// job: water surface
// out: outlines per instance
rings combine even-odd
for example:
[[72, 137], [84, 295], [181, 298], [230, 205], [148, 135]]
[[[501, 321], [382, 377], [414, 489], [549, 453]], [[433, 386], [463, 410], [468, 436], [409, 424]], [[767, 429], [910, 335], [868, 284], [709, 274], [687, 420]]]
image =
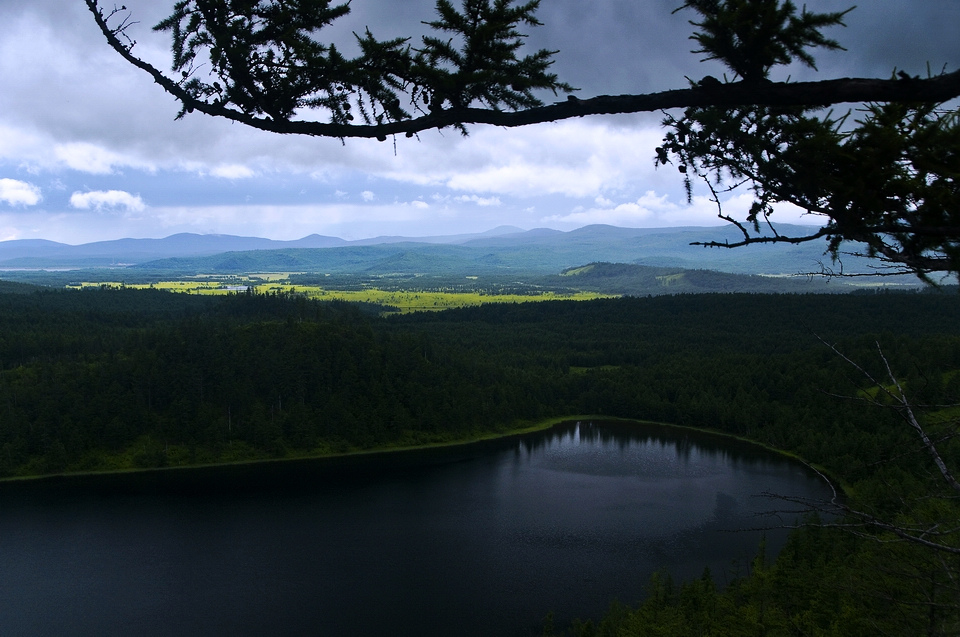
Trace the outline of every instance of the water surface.
[[[825, 498], [829, 488], [799, 464], [743, 444], [669, 428], [583, 422], [530, 436], [459, 447], [346, 458], [121, 475], [66, 478], [0, 485], [0, 634], [138, 635], [537, 635], [545, 615], [553, 610], [558, 622], [601, 616], [611, 600], [636, 603], [654, 570], [665, 569], [680, 578], [699, 577], [707, 565], [719, 585], [745, 570], [762, 537], [760, 531], [737, 531], [779, 524], [779, 519], [756, 515], [779, 505], [758, 495], [764, 492]], [[766, 531], [770, 552], [782, 546], [785, 531]]]

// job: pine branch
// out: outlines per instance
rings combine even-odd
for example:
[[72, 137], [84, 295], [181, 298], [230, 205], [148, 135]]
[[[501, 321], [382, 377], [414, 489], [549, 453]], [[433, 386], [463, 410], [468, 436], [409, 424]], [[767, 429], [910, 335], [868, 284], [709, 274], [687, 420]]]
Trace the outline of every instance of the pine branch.
[[201, 100], [157, 68], [134, 55], [109, 26], [96, 0], [85, 0], [108, 44], [130, 63], [149, 74], [162, 88], [180, 101], [185, 112], [195, 111], [226, 119], [268, 132], [338, 138], [373, 138], [383, 140], [392, 135], [411, 135], [432, 129], [442, 129], [455, 126], [482, 125], [517, 127], [587, 116], [653, 112], [675, 108], [706, 107], [731, 107], [753, 105], [804, 107], [819, 107], [834, 104], [876, 102], [943, 102], [960, 96], [960, 71], [925, 79], [889, 79], [849, 78], [797, 83], [718, 83], [653, 93], [611, 96], [604, 95], [586, 99], [569, 98], [563, 102], [515, 111], [505, 111], [481, 108], [444, 108], [409, 119], [372, 124], [357, 124], [281, 119], [257, 116], [214, 102]]

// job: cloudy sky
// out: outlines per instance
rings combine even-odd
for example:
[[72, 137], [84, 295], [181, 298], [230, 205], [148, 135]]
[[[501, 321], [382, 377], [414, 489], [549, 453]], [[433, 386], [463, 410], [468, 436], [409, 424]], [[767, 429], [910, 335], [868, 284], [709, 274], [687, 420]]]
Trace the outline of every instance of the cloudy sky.
[[[501, 225], [568, 230], [596, 222], [635, 227], [716, 225], [715, 209], [701, 196], [688, 207], [675, 169], [654, 169], [652, 157], [662, 135], [657, 116], [607, 116], [511, 130], [475, 126], [466, 139], [451, 131], [421, 133], [420, 138], [391, 141], [337, 140], [272, 135], [194, 113], [176, 122], [177, 104], [144, 74], [122, 60], [104, 41], [82, 0], [0, 0], [0, 240], [44, 238], [73, 244], [126, 237], [157, 238], [180, 232], [217, 233], [292, 239], [315, 233], [355, 239], [387, 234], [417, 236], [484, 231]], [[691, 53], [689, 15], [671, 13], [680, 0], [543, 0], [539, 15], [544, 25], [530, 32], [530, 47], [559, 50], [554, 68], [562, 79], [580, 88], [580, 97], [684, 88], [688, 77], [722, 73]], [[819, 77], [862, 76], [888, 77], [895, 67], [916, 75], [960, 66], [960, 0], [871, 0], [847, 16], [848, 27], [831, 32], [849, 51], [818, 55]], [[350, 33], [368, 27], [380, 38], [424, 33], [420, 21], [433, 19], [433, 0], [352, 0], [352, 12], [331, 33], [332, 40], [349, 47]], [[138, 23], [132, 32], [139, 56], [166, 70], [170, 64], [168, 35], [152, 33], [150, 27], [171, 12], [173, 0], [123, 0]], [[850, 6], [838, 0], [807, 0], [810, 11], [834, 11]], [[806, 69], [789, 69], [793, 78], [815, 78]], [[747, 205], [742, 197], [727, 203], [730, 211]], [[784, 209], [783, 221], [798, 220]]]

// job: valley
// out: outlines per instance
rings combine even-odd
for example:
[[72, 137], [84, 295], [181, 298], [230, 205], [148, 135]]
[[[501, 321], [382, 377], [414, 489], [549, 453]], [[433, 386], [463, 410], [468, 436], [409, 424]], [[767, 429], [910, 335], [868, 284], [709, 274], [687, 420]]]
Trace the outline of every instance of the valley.
[[[64, 487], [89, 495], [90, 485], [109, 485], [107, 517], [113, 521], [130, 496], [147, 499], [146, 515], [171, 515], [164, 503], [210, 491], [234, 494], [269, 465], [298, 473], [309, 462], [340, 462], [392, 449], [418, 467], [420, 449], [443, 446], [458, 463], [465, 441], [502, 440], [567, 420], [586, 422], [576, 436], [605, 442], [616, 456], [638, 439], [685, 471], [699, 458], [728, 458], [736, 438], [803, 460], [844, 488], [846, 502], [917, 528], [957, 519], [956, 503], [931, 476], [915, 438], [878, 389], [828, 345], [883, 379], [886, 364], [921, 411], [919, 423], [934, 436], [948, 467], [960, 463], [955, 406], [960, 396], [960, 299], [954, 286], [920, 288], [912, 281], [834, 279], [644, 264], [643, 253], [591, 248], [544, 249], [532, 242], [501, 252], [429, 244], [280, 249], [165, 258], [125, 266], [7, 269], [0, 277], [0, 497], [14, 517], [0, 542], [0, 571], [19, 567], [1, 560], [34, 550], [2, 541], [26, 537], [19, 516], [62, 515]], [[696, 576], [702, 562], [677, 567], [682, 585], [656, 572], [645, 589], [633, 583], [636, 605], [598, 614], [608, 596], [591, 605], [586, 623], [558, 613], [568, 634], [586, 637], [657, 626], [663, 635], [703, 632], [709, 627], [757, 628], [757, 608], [786, 635], [799, 624], [807, 635], [873, 635], [877, 625], [892, 634], [916, 634], [931, 621], [920, 600], [930, 589], [946, 621], [952, 621], [952, 571], [938, 567], [936, 551], [890, 542], [891, 532], [870, 528], [853, 535], [815, 525], [786, 535], [784, 542], [733, 569]], [[592, 521], [556, 538], [534, 521], [505, 542], [561, 542], [572, 561], [607, 540], [594, 534]], [[736, 500], [724, 487], [692, 511], [721, 527]], [[783, 524], [816, 519], [832, 505], [825, 500], [792, 507]], [[626, 443], [588, 428], [594, 420], [626, 428]], [[539, 447], [520, 444], [508, 454], [510, 471]], [[415, 596], [407, 603], [439, 623], [443, 613]], [[563, 467], [573, 481], [596, 470], [592, 461]], [[23, 605], [43, 609], [40, 583], [24, 592]], [[618, 492], [638, 485], [617, 471], [605, 476]], [[398, 473], [386, 473], [383, 489], [407, 488]], [[298, 478], [276, 489], [326, 489]], [[471, 498], [460, 483], [445, 510]], [[519, 590], [509, 599], [525, 609], [534, 601]], [[245, 558], [237, 557], [210, 567], [228, 571]], [[590, 577], [586, 562], [563, 577]], [[701, 450], [693, 436], [724, 440]], [[549, 261], [543, 267], [520, 267], [530, 257]], [[656, 422], [672, 425], [670, 437], [659, 435]], [[164, 597], [167, 610], [184, 609], [173, 597]], [[30, 617], [39, 627], [50, 615], [39, 611]], [[109, 544], [137, 542], [120, 532]], [[900, 580], [880, 577], [891, 569], [906, 574]], [[81, 571], [101, 568], [104, 562], [94, 558]], [[298, 491], [291, 516], [302, 515]], [[878, 607], [879, 598], [907, 600]], [[243, 541], [234, 555], [250, 554]], [[42, 541], [59, 546], [60, 534]]]

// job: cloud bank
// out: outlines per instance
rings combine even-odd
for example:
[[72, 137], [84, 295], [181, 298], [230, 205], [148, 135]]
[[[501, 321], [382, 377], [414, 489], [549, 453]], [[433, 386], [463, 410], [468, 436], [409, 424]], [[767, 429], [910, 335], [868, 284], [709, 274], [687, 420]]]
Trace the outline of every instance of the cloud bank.
[[70, 196], [70, 205], [74, 208], [84, 210], [116, 210], [120, 209], [132, 212], [141, 212], [147, 208], [139, 195], [133, 195], [127, 192], [118, 190], [105, 191], [75, 192]]
[[42, 199], [41, 189], [27, 182], [6, 178], [0, 180], [0, 202], [4, 202], [11, 206], [33, 206], [38, 204]]

